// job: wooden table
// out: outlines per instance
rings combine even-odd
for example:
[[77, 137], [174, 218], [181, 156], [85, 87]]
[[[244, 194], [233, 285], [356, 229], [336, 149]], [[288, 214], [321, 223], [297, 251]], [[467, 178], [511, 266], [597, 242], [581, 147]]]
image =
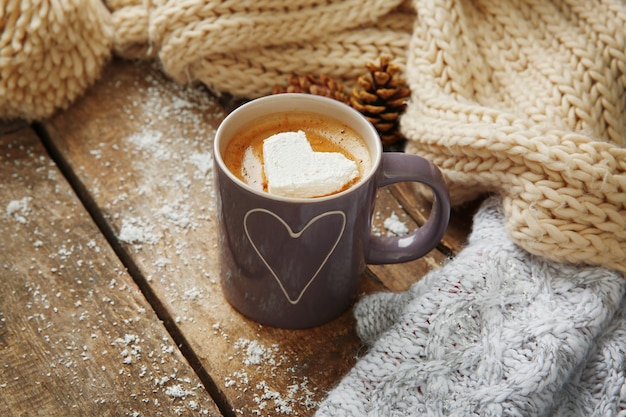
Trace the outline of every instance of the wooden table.
[[[356, 336], [350, 311], [327, 325], [298, 331], [264, 327], [241, 316], [222, 297], [216, 261], [217, 242], [211, 155], [213, 136], [229, 105], [201, 87], [181, 87], [168, 80], [153, 63], [114, 60], [104, 71], [102, 79], [71, 106], [43, 123], [5, 122], [0, 126], [0, 395], [0, 416], [65, 416], [78, 415], [119, 416], [164, 416], [177, 415], [244, 416], [313, 415], [317, 405], [365, 351]], [[369, 267], [362, 281], [362, 294], [383, 290], [402, 291], [459, 250], [470, 228], [471, 212], [453, 212], [451, 225], [439, 248], [418, 261], [397, 265]], [[422, 223], [430, 207], [405, 184], [379, 191], [374, 226], [377, 233], [387, 233], [383, 221], [394, 215], [411, 229]]]

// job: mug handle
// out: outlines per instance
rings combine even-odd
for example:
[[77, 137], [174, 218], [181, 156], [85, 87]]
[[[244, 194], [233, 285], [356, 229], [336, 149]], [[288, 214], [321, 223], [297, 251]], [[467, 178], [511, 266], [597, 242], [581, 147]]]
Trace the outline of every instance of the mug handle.
[[377, 188], [400, 182], [409, 181], [423, 183], [431, 188], [435, 197], [429, 217], [425, 224], [405, 236], [389, 237], [371, 235], [366, 254], [366, 263], [371, 264], [388, 264], [405, 262], [416, 259], [425, 255], [439, 243], [447, 228], [450, 215], [450, 201], [448, 189], [440, 170], [431, 162], [420, 156], [402, 153], [383, 153], [378, 178]]

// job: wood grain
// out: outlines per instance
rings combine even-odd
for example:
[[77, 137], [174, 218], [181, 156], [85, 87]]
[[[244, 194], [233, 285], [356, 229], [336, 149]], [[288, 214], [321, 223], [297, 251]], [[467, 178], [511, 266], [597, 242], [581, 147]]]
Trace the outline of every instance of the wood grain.
[[[403, 263], [388, 265], [368, 265], [368, 272], [383, 284], [388, 289], [392, 291], [404, 291], [429, 271], [440, 267], [447, 257], [435, 248], [430, 253], [416, 260]], [[398, 223], [405, 225], [407, 232], [416, 229], [420, 225], [414, 219], [398, 202], [394, 196], [393, 189], [395, 185], [378, 190], [376, 206], [374, 211], [373, 226], [375, 234], [394, 236], [394, 229], [385, 228], [385, 222], [389, 219], [398, 219], [391, 224]]]
[[214, 395], [227, 404], [234, 415], [251, 415], [312, 414], [316, 404], [353, 364], [361, 346], [354, 332], [354, 322], [349, 312], [330, 324], [309, 330], [293, 331], [264, 327], [243, 317], [231, 308], [222, 295], [217, 272], [217, 243], [210, 159], [214, 130], [225, 115], [218, 102], [201, 89], [185, 89], [172, 84], [150, 65], [116, 61], [104, 79], [70, 109], [47, 122], [45, 126], [51, 145], [75, 178], [76, 188], [84, 190], [83, 198], [95, 214], [102, 217], [103, 227], [136, 280], [146, 293], [154, 293], [153, 306], [181, 338], [177, 342], [195, 356], [215, 387]]
[[[70, 108], [45, 122], [38, 130], [49, 150], [127, 269], [225, 414], [250, 416], [312, 415], [325, 394], [348, 372], [364, 349], [356, 335], [350, 310], [329, 324], [311, 329], [294, 331], [264, 327], [243, 317], [231, 308], [222, 295], [217, 268], [217, 243], [211, 159], [213, 135], [225, 113], [219, 102], [201, 87], [183, 87], [175, 85], [150, 64], [115, 60], [106, 71], [104, 78]], [[447, 255], [436, 250], [423, 259], [402, 265], [371, 266], [362, 281], [362, 293], [405, 289], [429, 270], [441, 264]], [[420, 225], [409, 209], [404, 211], [393, 192], [383, 191], [380, 195], [374, 226], [379, 233], [385, 233], [384, 220], [394, 212], [411, 228]]]
[[111, 416], [130, 415], [173, 416], [182, 414], [221, 415], [215, 404], [129, 275], [31, 129], [22, 124], [0, 134], [0, 416], [77, 416], [88, 415]]
[[[452, 209], [448, 229], [441, 242], [440, 249], [449, 255], [453, 255], [459, 252], [467, 242], [467, 237], [471, 230], [472, 220], [473, 216], [478, 208], [481, 198]], [[412, 183], [399, 183], [390, 186], [390, 191], [411, 218], [419, 225], [424, 224], [430, 213], [432, 202], [418, 191]]]

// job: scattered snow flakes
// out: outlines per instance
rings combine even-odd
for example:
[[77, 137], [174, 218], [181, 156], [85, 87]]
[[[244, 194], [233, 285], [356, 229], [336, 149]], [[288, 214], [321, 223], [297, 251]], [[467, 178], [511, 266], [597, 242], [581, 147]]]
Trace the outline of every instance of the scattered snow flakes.
[[246, 366], [263, 364], [275, 366], [277, 363], [276, 353], [278, 353], [278, 345], [274, 345], [270, 348], [266, 347], [257, 341], [240, 338], [234, 345], [235, 350], [243, 356], [242, 361]]
[[148, 131], [136, 133], [132, 135], [128, 139], [128, 141], [137, 147], [141, 149], [151, 150], [155, 150], [159, 145], [159, 143], [162, 137], [162, 133], [158, 131]]
[[[316, 392], [308, 388], [308, 379], [297, 374], [294, 368], [286, 368], [281, 365], [286, 361], [285, 356], [280, 354], [279, 345], [274, 345], [267, 347], [255, 340], [242, 339], [234, 343], [235, 357], [239, 357], [244, 367], [240, 370], [232, 373], [224, 379], [225, 387], [238, 390], [253, 398], [256, 408], [250, 413], [260, 416], [281, 414], [286, 415], [297, 415], [303, 407], [308, 410], [317, 407]], [[254, 369], [256, 374], [264, 373], [269, 378], [282, 378], [283, 382], [289, 384], [286, 389], [273, 389], [267, 381], [261, 381], [252, 386], [250, 382], [249, 369]], [[221, 330], [218, 323], [213, 326], [216, 331]], [[246, 414], [241, 410], [233, 410], [238, 414]]]
[[87, 243], [87, 247], [94, 250], [97, 253], [101, 252], [100, 251], [100, 249], [95, 240], [94, 241], [93, 239], [88, 242]]
[[268, 406], [273, 407], [273, 411], [279, 413], [287, 415], [294, 414], [294, 406], [299, 404], [305, 406], [308, 410], [318, 406], [317, 402], [313, 400], [314, 394], [308, 387], [308, 380], [305, 380], [299, 384], [294, 384], [287, 387], [286, 393], [282, 394], [270, 388], [265, 381], [261, 381], [256, 387], [262, 394], [254, 394], [254, 401], [258, 406], [258, 410], [253, 411], [256, 415], [261, 415], [261, 411], [267, 408]]
[[7, 216], [12, 217], [18, 222], [22, 224], [26, 224], [28, 222], [27, 217], [31, 212], [30, 203], [32, 201], [32, 197], [23, 197], [22, 199], [16, 200], [12, 200], [7, 204], [6, 208], [6, 212]]
[[[177, 155], [169, 153], [168, 142], [175, 142], [189, 144], [193, 142], [202, 143], [215, 132], [211, 123], [207, 121], [206, 116], [222, 119], [223, 115], [221, 111], [213, 115], [207, 114], [209, 110], [222, 109], [215, 105], [215, 99], [203, 90], [189, 86], [181, 86], [169, 83], [165, 84], [155, 77], [147, 77], [146, 81], [150, 84], [144, 89], [144, 99], [133, 102], [133, 106], [127, 106], [123, 109], [131, 116], [138, 114], [151, 115], [143, 121], [144, 131], [139, 132], [128, 138], [129, 142], [142, 151], [149, 151], [156, 157], [163, 159], [169, 159]], [[174, 120], [178, 123], [162, 123], [164, 122]]]
[[199, 298], [202, 298], [202, 290], [197, 288], [198, 287], [194, 287], [184, 291], [184, 297], [189, 300], [195, 300]]
[[118, 235], [119, 240], [132, 244], [140, 244], [144, 243], [153, 244], [157, 243], [161, 239], [161, 234], [153, 231], [154, 227], [146, 223], [145, 219], [140, 219], [132, 217], [129, 217], [122, 219], [122, 226]]
[[168, 259], [164, 257], [160, 257], [154, 262], [154, 266], [155, 266], [160, 269], [164, 268], [172, 263], [171, 262], [169, 259]]
[[68, 249], [65, 244], [62, 244], [60, 250], [59, 248], [58, 253], [59, 259], [64, 260], [68, 260], [72, 254], [74, 250], [74, 247], [72, 246]]
[[409, 231], [409, 230], [405, 223], [400, 220], [395, 212], [392, 212], [390, 216], [385, 219], [383, 225], [388, 230], [388, 234], [398, 236], [406, 235]]
[[166, 145], [162, 144], [161, 142], [163, 135], [160, 131], [150, 129], [145, 131], [136, 133], [130, 136], [127, 140], [136, 147], [141, 150], [150, 152], [157, 158], [163, 160], [170, 160], [171, 155]]
[[204, 153], [196, 152], [191, 154], [188, 158], [188, 162], [197, 167], [201, 174], [205, 176], [211, 171], [213, 164], [213, 159], [211, 153]]
[[[166, 359], [161, 355], [162, 353], [173, 354], [175, 349], [169, 342], [168, 338], [164, 337], [161, 346], [161, 351], [154, 350], [143, 352], [142, 345], [145, 341], [137, 335], [132, 333], [128, 333], [118, 338], [110, 344], [118, 348], [122, 363], [127, 366], [123, 369], [118, 371], [120, 375], [125, 374], [129, 376], [134, 373], [140, 378], [153, 381], [155, 388], [159, 388], [174, 401], [186, 400], [190, 397], [196, 397], [195, 391], [202, 387], [200, 384], [194, 385], [189, 377], [181, 377], [176, 375], [176, 369], [171, 373], [159, 375], [162, 365]], [[187, 407], [202, 414], [206, 414], [208, 411], [201, 408], [196, 400], [192, 401], [188, 401]], [[154, 403], [158, 406], [158, 401]]]
[[88, 152], [96, 158], [94, 159], [101, 159], [102, 157], [102, 150], [100, 149], [96, 149], [98, 150], [91, 150]]
[[166, 220], [178, 227], [195, 229], [197, 225], [192, 221], [193, 217], [189, 204], [185, 203], [179, 200], [163, 205], [160, 209], [158, 213], [160, 215]]
[[180, 398], [184, 399], [188, 396], [192, 396], [195, 395], [193, 392], [185, 390], [182, 386], [181, 384], [178, 384], [167, 387], [165, 391], [166, 395], [167, 395], [174, 398]]
[[137, 360], [141, 359], [141, 354], [142, 350], [138, 343], [140, 342], [138, 336], [131, 334], [126, 334], [123, 339], [121, 338], [116, 339], [115, 344], [125, 347], [121, 352], [121, 355], [123, 358], [122, 362], [125, 364], [130, 364]]
[[267, 351], [264, 346], [260, 344], [256, 341], [250, 341], [246, 349], [246, 357], [243, 362], [247, 365], [257, 365], [261, 364], [264, 359], [267, 359]]

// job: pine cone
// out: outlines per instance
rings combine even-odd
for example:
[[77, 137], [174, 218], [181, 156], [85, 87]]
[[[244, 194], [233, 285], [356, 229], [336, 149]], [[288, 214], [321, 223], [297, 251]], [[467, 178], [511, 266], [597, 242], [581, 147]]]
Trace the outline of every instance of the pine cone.
[[300, 76], [293, 74], [288, 77], [288, 84], [285, 86], [274, 86], [272, 94], [289, 93], [304, 93], [329, 97], [349, 105], [349, 98], [342, 84], [337, 82], [329, 76], [322, 74], [318, 76], [310, 74]]
[[410, 96], [410, 91], [405, 81], [401, 76], [401, 68], [391, 63], [391, 58], [385, 56], [380, 58], [380, 65], [369, 63], [365, 64], [368, 72], [357, 79], [357, 85], [352, 91], [349, 104], [364, 115], [376, 128], [381, 138], [383, 145], [391, 145], [402, 139], [398, 126], [399, 117], [404, 111], [406, 107], [406, 99]]

